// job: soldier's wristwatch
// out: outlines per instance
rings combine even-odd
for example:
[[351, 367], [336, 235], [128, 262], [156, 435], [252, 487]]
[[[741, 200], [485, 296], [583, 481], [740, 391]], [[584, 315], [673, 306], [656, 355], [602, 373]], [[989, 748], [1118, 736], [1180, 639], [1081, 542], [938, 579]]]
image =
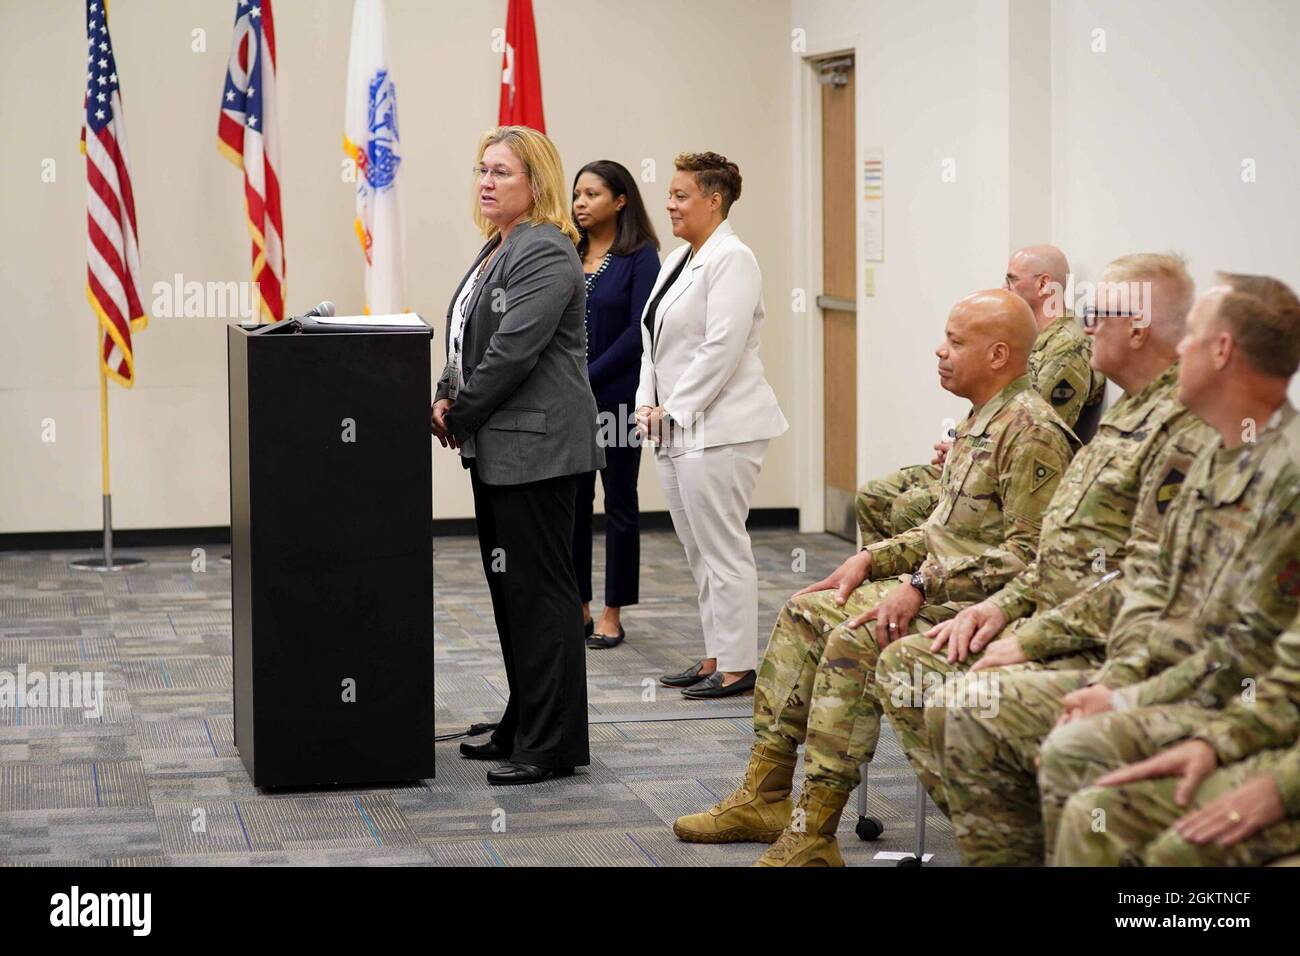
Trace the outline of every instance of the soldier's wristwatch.
[[925, 580], [922, 571], [918, 570], [912, 574], [909, 582], [911, 586], [920, 592], [923, 598], [925, 595]]

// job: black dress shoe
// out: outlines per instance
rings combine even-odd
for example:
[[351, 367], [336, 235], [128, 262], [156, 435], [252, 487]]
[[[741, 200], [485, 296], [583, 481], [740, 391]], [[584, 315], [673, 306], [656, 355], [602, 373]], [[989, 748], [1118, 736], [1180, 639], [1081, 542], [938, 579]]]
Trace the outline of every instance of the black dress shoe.
[[537, 783], [551, 778], [568, 776], [574, 774], [574, 768], [544, 768], [529, 764], [512, 762], [488, 771], [486, 776], [489, 784], [496, 785], [517, 785]]
[[661, 676], [660, 683], [665, 686], [686, 688], [698, 683], [706, 677], [702, 672], [704, 661], [702, 660], [679, 674]]
[[594, 629], [595, 623], [594, 618], [585, 622], [584, 627], [584, 633], [585, 637], [590, 638], [594, 633]]
[[713, 674], [682, 691], [683, 697], [694, 699], [714, 699], [742, 694], [754, 688], [756, 676], [754, 671], [749, 671], [743, 676], [731, 683], [724, 686], [721, 670], [716, 670]]
[[615, 647], [622, 643], [626, 636], [624, 628], [620, 625], [617, 635], [612, 635], [596, 634], [587, 638], [586, 643], [587, 648], [592, 649], [605, 649]]
[[498, 746], [493, 740], [489, 739], [486, 743], [477, 745], [465, 742], [458, 745], [461, 756], [468, 759], [483, 760], [508, 760], [510, 752]]

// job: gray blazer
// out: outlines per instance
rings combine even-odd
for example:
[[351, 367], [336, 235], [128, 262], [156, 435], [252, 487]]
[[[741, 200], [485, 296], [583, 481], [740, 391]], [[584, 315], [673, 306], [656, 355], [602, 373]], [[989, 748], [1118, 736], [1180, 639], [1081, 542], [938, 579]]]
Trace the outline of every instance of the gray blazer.
[[[586, 358], [585, 285], [580, 262], [572, 242], [554, 225], [525, 223], [516, 226], [470, 298], [463, 344], [463, 387], [447, 415], [448, 430], [460, 441], [472, 435], [479, 478], [489, 485], [512, 485], [604, 468], [604, 453], [597, 441], [597, 409], [589, 383]], [[498, 241], [494, 238], [484, 245], [452, 297], [448, 312], [448, 337], [452, 311], [461, 288]], [[451, 369], [447, 366], [438, 382], [435, 399], [448, 398]]]

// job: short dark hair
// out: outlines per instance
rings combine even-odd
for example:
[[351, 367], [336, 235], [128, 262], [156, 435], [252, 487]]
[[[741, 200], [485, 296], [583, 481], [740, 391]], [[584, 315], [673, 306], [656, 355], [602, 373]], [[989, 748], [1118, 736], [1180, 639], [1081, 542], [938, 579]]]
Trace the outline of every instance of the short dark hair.
[[[573, 180], [573, 191], [576, 191], [578, 179], [585, 173], [590, 172], [602, 180], [614, 197], [624, 196], [626, 200], [624, 206], [617, 214], [615, 238], [609, 252], [614, 255], [628, 255], [648, 244], [659, 250], [659, 242], [647, 213], [640, 193], [633, 176], [623, 165], [611, 160], [596, 160], [585, 165], [578, 171]], [[585, 231], [575, 221], [575, 225], [579, 229], [580, 237], [577, 247], [579, 255], [585, 255], [588, 239]], [[572, 216], [572, 200], [570, 210]]]
[[675, 159], [675, 165], [678, 170], [692, 173], [697, 185], [706, 197], [718, 192], [722, 199], [722, 214], [725, 219], [732, 205], [741, 195], [742, 179], [738, 166], [717, 152], [706, 151], [697, 153], [681, 153]]
[[1273, 277], [1225, 273], [1219, 273], [1218, 279], [1231, 288], [1220, 303], [1217, 319], [1225, 325], [1250, 365], [1263, 374], [1284, 379], [1290, 378], [1300, 367], [1300, 300], [1288, 286]]

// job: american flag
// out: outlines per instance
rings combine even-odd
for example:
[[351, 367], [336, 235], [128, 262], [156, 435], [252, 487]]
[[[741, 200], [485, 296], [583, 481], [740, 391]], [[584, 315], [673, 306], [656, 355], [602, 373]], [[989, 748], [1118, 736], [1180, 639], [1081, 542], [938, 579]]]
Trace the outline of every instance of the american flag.
[[87, 0], [88, 72], [84, 122], [81, 133], [81, 149], [86, 158], [88, 234], [87, 255], [87, 298], [97, 315], [103, 334], [100, 357], [104, 373], [128, 388], [135, 382], [131, 334], [148, 326], [142, 300], [135, 208], [129, 170], [126, 137], [118, 74], [107, 25], [107, 15], [103, 0]]
[[261, 301], [260, 314], [273, 322], [285, 317], [285, 263], [280, 188], [276, 169], [279, 164], [278, 135], [275, 94], [275, 39], [271, 0], [238, 0], [232, 48], [224, 85], [218, 132], [218, 145], [223, 154], [244, 171], [245, 214], [252, 239], [253, 280]]

